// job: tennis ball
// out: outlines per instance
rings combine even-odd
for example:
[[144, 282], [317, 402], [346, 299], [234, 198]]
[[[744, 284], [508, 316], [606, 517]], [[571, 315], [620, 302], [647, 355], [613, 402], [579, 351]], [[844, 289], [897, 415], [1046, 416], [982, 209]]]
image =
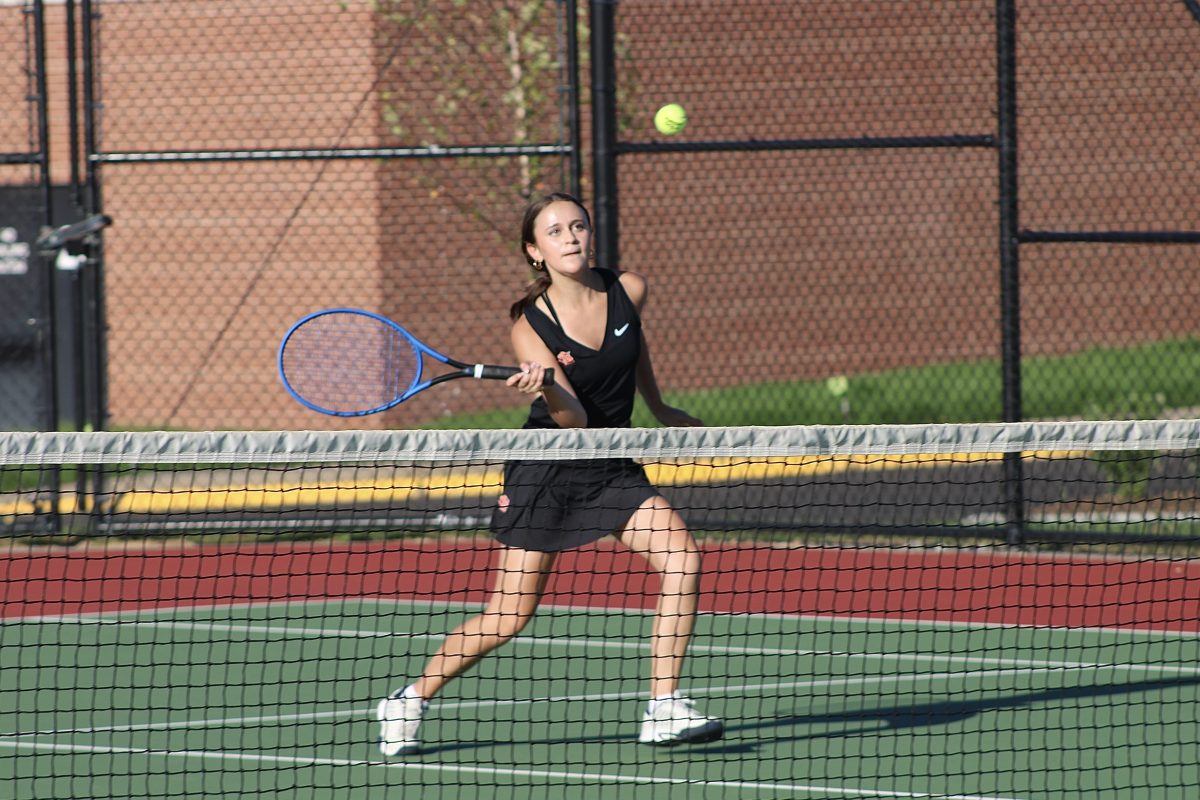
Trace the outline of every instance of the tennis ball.
[[656, 113], [654, 119], [655, 128], [661, 133], [667, 135], [673, 135], [679, 133], [686, 127], [688, 120], [686, 111], [682, 106], [676, 103], [671, 103], [661, 107]]
[[843, 375], [839, 375], [828, 378], [826, 382], [826, 388], [834, 397], [840, 397], [846, 394], [849, 389], [849, 381], [847, 377]]

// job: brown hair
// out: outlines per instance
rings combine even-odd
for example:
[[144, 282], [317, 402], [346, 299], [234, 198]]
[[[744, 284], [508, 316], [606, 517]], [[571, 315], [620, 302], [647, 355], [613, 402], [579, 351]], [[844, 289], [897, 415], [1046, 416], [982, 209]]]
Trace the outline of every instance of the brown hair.
[[534, 272], [533, 279], [526, 285], [524, 295], [510, 307], [510, 317], [514, 321], [520, 318], [527, 306], [548, 289], [552, 282], [544, 263], [535, 262], [529, 253], [527, 245], [536, 245], [535, 223], [541, 212], [554, 202], [571, 202], [581, 209], [589, 226], [591, 225], [590, 215], [586, 207], [573, 195], [563, 192], [551, 192], [531, 201], [525, 209], [521, 228], [521, 251], [527, 263]]

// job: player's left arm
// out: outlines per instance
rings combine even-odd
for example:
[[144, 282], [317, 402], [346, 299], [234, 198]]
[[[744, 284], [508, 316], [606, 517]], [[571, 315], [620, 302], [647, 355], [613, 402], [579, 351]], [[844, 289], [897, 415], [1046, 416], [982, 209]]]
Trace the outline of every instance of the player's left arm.
[[[636, 381], [638, 390], [650, 411], [661, 424], [668, 427], [703, 426], [701, 421], [682, 410], [669, 405], [664, 401], [656, 378], [644, 325], [643, 326], [640, 355], [636, 369]], [[619, 278], [624, 289], [641, 316], [646, 305], [649, 293], [647, 279], [638, 273], [625, 271], [621, 273]]]

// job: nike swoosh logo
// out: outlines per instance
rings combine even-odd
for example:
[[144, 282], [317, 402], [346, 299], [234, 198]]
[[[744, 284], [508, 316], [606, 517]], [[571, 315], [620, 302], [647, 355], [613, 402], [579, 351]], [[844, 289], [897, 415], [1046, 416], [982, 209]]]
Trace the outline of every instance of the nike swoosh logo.
[[627, 323], [619, 328], [614, 329], [614, 335], [618, 337], [622, 336], [625, 333], [629, 326], [629, 323]]

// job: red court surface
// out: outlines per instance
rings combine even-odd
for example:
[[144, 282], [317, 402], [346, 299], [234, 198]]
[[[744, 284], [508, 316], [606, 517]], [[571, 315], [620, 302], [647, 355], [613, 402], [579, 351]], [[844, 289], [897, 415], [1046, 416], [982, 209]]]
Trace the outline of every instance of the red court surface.
[[[1200, 561], [1111, 559], [964, 549], [786, 548], [729, 544], [705, 546], [703, 611], [714, 613], [855, 616], [890, 619], [1077, 628], [1092, 627], [1200, 632]], [[0, 555], [0, 615], [5, 618], [124, 611], [149, 608], [341, 598], [411, 599], [477, 603], [486, 599], [493, 580], [492, 565], [496, 545], [481, 537], [414, 542], [300, 543], [252, 546], [13, 548]], [[561, 555], [544, 602], [555, 605], [637, 609], [653, 607], [657, 582], [638, 558], [605, 543]]]

